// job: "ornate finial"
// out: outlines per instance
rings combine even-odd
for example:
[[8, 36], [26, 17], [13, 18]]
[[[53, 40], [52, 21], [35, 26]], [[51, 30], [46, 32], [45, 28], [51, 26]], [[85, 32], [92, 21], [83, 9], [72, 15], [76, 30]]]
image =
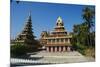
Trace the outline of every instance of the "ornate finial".
[[63, 26], [63, 21], [61, 17], [59, 15], [58, 19], [57, 17], [56, 26]]
[[61, 17], [59, 16], [57, 20], [57, 23], [62, 23], [63, 22]]

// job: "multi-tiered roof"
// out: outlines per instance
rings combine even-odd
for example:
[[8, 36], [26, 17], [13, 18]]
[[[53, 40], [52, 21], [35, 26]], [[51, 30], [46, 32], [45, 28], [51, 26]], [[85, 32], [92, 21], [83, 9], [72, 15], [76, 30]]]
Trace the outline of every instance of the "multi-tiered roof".
[[61, 17], [60, 16], [57, 18], [56, 25], [53, 30], [53, 31], [49, 33], [45, 31], [42, 32], [41, 37], [42, 45], [44, 42], [45, 46], [71, 46], [71, 43], [70, 43], [72, 36], [70, 35], [69, 34], [65, 29], [63, 21]]
[[32, 30], [32, 25], [31, 14], [29, 12], [29, 15], [25, 24], [25, 26], [21, 33], [19, 34], [15, 40], [16, 43], [24, 44], [29, 45], [33, 45], [34, 43], [34, 36]]
[[60, 37], [61, 36], [66, 36], [67, 35], [67, 31], [65, 30], [63, 21], [61, 17], [59, 16], [56, 22], [56, 26], [52, 32], [51, 33], [52, 35], [56, 37], [56, 36]]

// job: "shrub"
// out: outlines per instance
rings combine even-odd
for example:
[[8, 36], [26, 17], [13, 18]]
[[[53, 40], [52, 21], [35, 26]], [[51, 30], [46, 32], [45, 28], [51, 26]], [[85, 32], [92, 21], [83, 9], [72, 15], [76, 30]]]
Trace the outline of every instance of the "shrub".
[[28, 51], [28, 50], [27, 46], [19, 44], [14, 44], [16, 45], [11, 45], [11, 56], [15, 56], [13, 57], [25, 55]]

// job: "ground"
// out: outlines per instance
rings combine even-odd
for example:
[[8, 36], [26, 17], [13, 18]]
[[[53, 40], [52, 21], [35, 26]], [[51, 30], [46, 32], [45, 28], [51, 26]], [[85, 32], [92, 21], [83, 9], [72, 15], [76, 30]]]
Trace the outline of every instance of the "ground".
[[34, 65], [39, 65], [54, 64], [62, 64], [66, 63], [64, 64], [69, 63], [73, 63], [88, 62], [93, 62], [96, 60], [94, 58], [90, 57], [88, 57], [84, 56], [77, 51], [67, 52], [53, 52], [39, 51], [41, 52], [28, 53], [30, 58], [31, 59], [25, 58], [27, 59], [23, 58], [24, 59], [18, 58], [11, 58], [11, 67], [19, 66]]
[[46, 63], [44, 62], [49, 63], [73, 63], [86, 62], [91, 62], [95, 61], [95, 59], [91, 57], [86, 57], [81, 54], [80, 53], [76, 51], [68, 52], [51, 52], [41, 51], [36, 54], [34, 55], [31, 54], [30, 56], [31, 58], [34, 57], [32, 58], [37, 57], [43, 57], [37, 61], [41, 62]]

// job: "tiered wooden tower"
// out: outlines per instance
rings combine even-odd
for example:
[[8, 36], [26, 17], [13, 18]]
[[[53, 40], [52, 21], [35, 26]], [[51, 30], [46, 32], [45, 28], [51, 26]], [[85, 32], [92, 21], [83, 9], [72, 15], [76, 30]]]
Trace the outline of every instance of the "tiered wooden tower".
[[64, 51], [70, 51], [72, 48], [72, 46], [70, 42], [72, 37], [69, 33], [65, 30], [63, 21], [61, 17], [59, 16], [56, 22], [56, 26], [53, 31], [49, 33], [45, 31], [44, 30], [41, 34], [41, 40], [40, 38], [41, 43], [46, 49], [46, 51], [55, 52], [56, 52], [59, 51], [57, 52], [61, 51], [59, 52]]
[[31, 14], [29, 12], [29, 15], [25, 24], [25, 26], [21, 33], [19, 34], [15, 40], [15, 43], [23, 45], [28, 45], [29, 46], [30, 45], [32, 47], [37, 47], [36, 43], [34, 42], [36, 42], [34, 38], [36, 37], [33, 35], [32, 29], [32, 25]]

